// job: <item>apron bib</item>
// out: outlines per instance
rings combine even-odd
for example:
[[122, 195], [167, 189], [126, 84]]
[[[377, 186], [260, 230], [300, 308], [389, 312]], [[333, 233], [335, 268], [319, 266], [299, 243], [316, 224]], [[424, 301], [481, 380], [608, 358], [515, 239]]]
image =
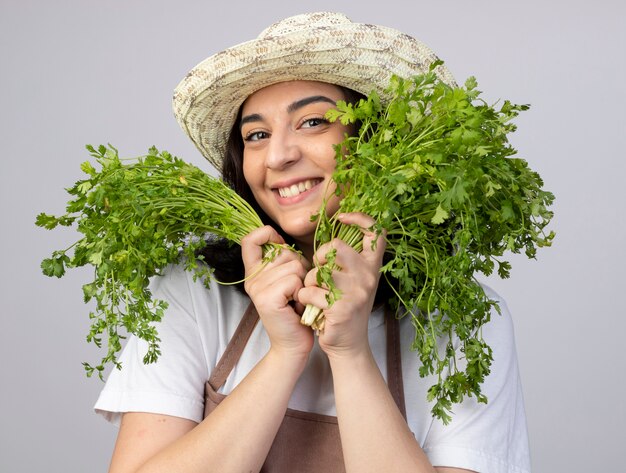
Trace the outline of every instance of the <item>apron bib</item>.
[[[344, 473], [345, 469], [338, 424], [336, 417], [290, 409], [288, 408], [260, 473], [316, 473], [320, 472], [335, 473]], [[205, 387], [205, 403], [204, 418], [208, 416], [226, 396], [217, 392], [224, 384], [228, 376], [240, 357], [260, 317], [251, 302]], [[391, 393], [402, 415], [406, 420], [399, 337], [399, 323], [395, 316], [385, 308], [387, 356], [387, 383]]]

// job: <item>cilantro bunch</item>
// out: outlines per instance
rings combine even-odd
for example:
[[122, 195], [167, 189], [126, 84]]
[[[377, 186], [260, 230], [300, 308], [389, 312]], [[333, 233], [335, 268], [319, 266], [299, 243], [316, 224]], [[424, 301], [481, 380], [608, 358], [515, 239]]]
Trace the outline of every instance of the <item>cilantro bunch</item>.
[[[148, 286], [149, 280], [170, 264], [181, 263], [197, 277], [208, 283], [211, 273], [207, 266], [198, 263], [197, 251], [205, 246], [208, 233], [239, 244], [242, 237], [264, 224], [249, 204], [221, 180], [209, 176], [199, 169], [167, 153], [151, 148], [146, 156], [124, 163], [115, 148], [86, 146], [101, 169], [96, 169], [88, 160], [80, 166], [87, 177], [66, 191], [74, 198], [68, 202], [65, 214], [58, 217], [42, 213], [37, 216], [36, 225], [47, 229], [75, 224], [82, 238], [66, 249], [54, 251], [51, 257], [44, 259], [41, 265], [44, 275], [62, 277], [66, 269], [90, 265], [94, 270], [93, 281], [82, 286], [85, 302], [95, 299], [95, 310], [90, 313], [91, 325], [87, 340], [101, 347], [102, 335], [106, 335], [108, 350], [101, 362], [95, 367], [84, 363], [88, 376], [95, 371], [101, 376], [106, 364], [110, 362], [119, 367], [116, 354], [121, 350], [122, 328], [126, 333], [134, 334], [149, 344], [144, 363], [154, 362], [160, 354], [158, 334], [153, 323], [162, 320], [167, 302], [153, 299]], [[267, 258], [272, 259], [272, 246], [265, 248]]]
[[[416, 332], [413, 348], [421, 358], [420, 376], [435, 374], [439, 381], [429, 389], [428, 400], [434, 401], [433, 414], [448, 423], [453, 403], [459, 403], [465, 396], [475, 396], [479, 402], [487, 402], [479, 387], [491, 370], [492, 350], [481, 337], [481, 327], [488, 322], [492, 309], [499, 310], [496, 302], [488, 298], [476, 279], [477, 273], [490, 275], [495, 269], [501, 278], [508, 278], [511, 266], [502, 256], [507, 252], [523, 253], [534, 259], [538, 247], [549, 246], [555, 234], [544, 231], [553, 214], [548, 208], [555, 197], [544, 189], [541, 177], [529, 168], [525, 160], [515, 157], [516, 151], [509, 143], [507, 135], [516, 129], [512, 121], [528, 105], [515, 105], [506, 101], [497, 109], [482, 101], [474, 78], [467, 79], [464, 87], [453, 87], [440, 82], [432, 72], [406, 80], [394, 77], [386, 91], [386, 106], [375, 92], [356, 104], [339, 103], [337, 109], [328, 112], [327, 118], [347, 124], [360, 123], [360, 131], [336, 147], [337, 166], [333, 176], [342, 199], [339, 212], [362, 212], [376, 219], [374, 229], [379, 235], [385, 228], [386, 248], [385, 263], [381, 270], [397, 296], [392, 302], [410, 316]], [[358, 252], [363, 245], [359, 228], [343, 225], [320, 210], [316, 240], [320, 244], [337, 237], [352, 244]], [[329, 304], [341, 295], [332, 282], [333, 263], [318, 271], [318, 282], [329, 288]], [[324, 324], [317, 316], [320, 312], [307, 307], [304, 324], [320, 328]], [[448, 342], [441, 353], [436, 342], [443, 337]]]
[[[511, 147], [507, 135], [516, 130], [512, 120], [529, 107], [505, 101], [498, 109], [483, 102], [473, 77], [462, 88], [441, 83], [432, 71], [406, 81], [394, 76], [382, 100], [375, 92], [355, 105], [339, 102], [336, 110], [328, 111], [328, 119], [359, 125], [359, 132], [336, 147], [337, 166], [333, 176], [341, 199], [340, 212], [360, 211], [374, 218], [376, 233], [385, 231], [386, 252], [382, 273], [395, 293], [391, 303], [413, 322], [416, 332], [413, 348], [421, 359], [420, 376], [437, 375], [438, 382], [429, 389], [428, 400], [434, 402], [433, 415], [449, 423], [452, 405], [469, 395], [484, 403], [488, 401], [479, 388], [491, 369], [492, 351], [481, 337], [481, 327], [488, 322], [492, 309], [500, 310], [475, 279], [478, 273], [509, 277], [510, 265], [503, 257], [506, 252], [523, 253], [534, 259], [537, 248], [550, 245], [555, 234], [544, 232], [553, 214], [548, 209], [555, 197], [543, 189], [543, 181]], [[263, 225], [252, 207], [223, 182], [165, 152], [151, 148], [144, 158], [123, 163], [114, 147], [87, 147], [100, 169], [85, 161], [80, 167], [88, 176], [67, 190], [72, 197], [63, 216], [39, 214], [35, 224], [45, 228], [75, 225], [83, 237], [67, 249], [55, 251], [41, 263], [44, 275], [62, 277], [67, 267], [93, 266], [94, 280], [83, 287], [85, 301], [95, 301], [88, 341], [101, 347], [103, 334], [107, 339], [107, 353], [96, 367], [84, 363], [88, 374], [102, 374], [107, 362], [119, 367], [117, 356], [125, 333], [134, 334], [149, 343], [144, 362], [153, 362], [159, 357], [159, 339], [154, 324], [162, 319], [168, 303], [153, 299], [147, 283], [168, 265], [179, 263], [207, 283], [212, 270], [198, 261], [197, 252], [210, 234], [238, 244], [243, 236]], [[338, 237], [360, 252], [363, 243], [361, 229], [341, 224], [322, 207], [317, 217], [316, 245]], [[341, 297], [332, 280], [333, 254], [328, 254], [327, 264], [318, 270], [318, 283], [329, 288], [329, 303]], [[302, 323], [322, 331], [324, 322], [319, 310], [307, 306]], [[278, 248], [270, 246], [263, 252], [270, 261]], [[447, 341], [442, 352], [437, 341]]]

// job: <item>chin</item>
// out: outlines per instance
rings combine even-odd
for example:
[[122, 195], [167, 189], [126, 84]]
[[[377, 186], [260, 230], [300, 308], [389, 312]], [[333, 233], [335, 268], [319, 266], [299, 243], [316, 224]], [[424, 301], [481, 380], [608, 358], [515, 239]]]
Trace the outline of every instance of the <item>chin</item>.
[[303, 242], [312, 243], [313, 241], [316, 227], [309, 222], [309, 225], [305, 228], [302, 226], [297, 226], [289, 225], [281, 227], [284, 232], [296, 240]]
[[313, 242], [315, 230], [316, 230], [316, 223], [304, 218], [300, 218], [296, 219], [280, 222], [276, 222], [282, 231], [297, 241], [306, 242]]

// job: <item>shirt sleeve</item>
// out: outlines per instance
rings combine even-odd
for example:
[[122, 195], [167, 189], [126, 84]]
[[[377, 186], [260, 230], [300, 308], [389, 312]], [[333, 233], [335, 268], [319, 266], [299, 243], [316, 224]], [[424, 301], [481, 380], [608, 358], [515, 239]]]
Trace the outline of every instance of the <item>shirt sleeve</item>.
[[154, 299], [165, 300], [169, 305], [161, 322], [156, 325], [160, 341], [161, 354], [156, 362], [151, 364], [144, 364], [143, 358], [147, 351], [147, 343], [134, 336], [130, 337], [120, 357], [122, 370], [113, 369], [109, 375], [106, 384], [95, 405], [95, 411], [114, 424], [119, 424], [123, 412], [141, 412], [156, 413], [180, 417], [200, 422], [202, 418], [204, 405], [204, 384], [208, 376], [207, 362], [199, 330], [188, 274], [181, 267], [171, 267], [161, 276], [154, 278], [151, 284], [151, 289]]
[[467, 398], [460, 404], [454, 405], [452, 421], [447, 425], [438, 420], [434, 420], [427, 435], [423, 448], [433, 465], [463, 468], [483, 473], [530, 473], [530, 465], [527, 428], [515, 343], [513, 324], [506, 303], [488, 288], [485, 288], [487, 295], [498, 302], [501, 309], [501, 315], [494, 311], [489, 322], [483, 328], [483, 337], [493, 351], [493, 359], [490, 373], [482, 386], [482, 393], [486, 395], [488, 404], [478, 403], [473, 397]]

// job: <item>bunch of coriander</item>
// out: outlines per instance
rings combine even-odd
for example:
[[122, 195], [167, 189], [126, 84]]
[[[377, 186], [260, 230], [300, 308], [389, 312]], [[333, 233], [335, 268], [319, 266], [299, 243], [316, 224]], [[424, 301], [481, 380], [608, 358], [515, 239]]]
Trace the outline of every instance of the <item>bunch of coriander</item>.
[[[502, 258], [504, 252], [523, 253], [534, 259], [538, 247], [549, 246], [555, 234], [543, 232], [553, 215], [548, 209], [555, 197], [544, 189], [541, 177], [529, 168], [525, 160], [515, 157], [516, 152], [506, 136], [515, 130], [512, 120], [529, 107], [505, 102], [497, 109], [481, 100], [475, 79], [469, 78], [463, 87], [452, 87], [441, 82], [431, 72], [408, 80], [394, 77], [385, 93], [390, 98], [384, 106], [376, 92], [354, 105], [340, 102], [337, 109], [329, 111], [327, 117], [345, 124], [360, 123], [360, 132], [336, 147], [337, 167], [333, 175], [341, 201], [339, 212], [362, 212], [374, 218], [378, 235], [385, 229], [386, 247], [385, 263], [381, 271], [397, 296], [390, 302], [410, 317], [416, 330], [413, 348], [421, 358], [420, 376], [435, 374], [439, 381], [429, 389], [428, 400], [435, 401], [432, 414], [448, 423], [453, 403], [459, 403], [465, 396], [475, 396], [479, 402], [488, 402], [479, 387], [491, 370], [492, 350], [482, 338], [481, 327], [489, 321], [492, 310], [500, 311], [496, 302], [489, 299], [476, 279], [477, 273], [489, 275], [496, 269], [501, 278], [509, 277], [510, 264]], [[316, 241], [319, 245], [336, 237], [350, 243], [358, 252], [362, 247], [361, 230], [344, 225], [320, 211]], [[318, 271], [318, 282], [329, 289], [329, 304], [341, 295], [332, 282], [333, 265], [329, 264]], [[308, 307], [303, 317], [307, 325], [323, 328], [323, 314]], [[448, 339], [444, 352], [439, 352], [437, 342]]]
[[[452, 406], [468, 395], [487, 402], [479, 387], [491, 369], [492, 353], [479, 332], [498, 304], [487, 297], [476, 279], [477, 273], [488, 275], [495, 269], [502, 278], [509, 276], [510, 264], [501, 257], [506, 252], [524, 252], [532, 259], [538, 247], [550, 245], [554, 235], [543, 231], [553, 215], [548, 209], [555, 197], [542, 189], [543, 181], [511, 147], [506, 136], [516, 129], [511, 120], [528, 107], [504, 102], [498, 110], [482, 101], [474, 79], [469, 79], [463, 88], [440, 83], [432, 72], [407, 81], [394, 77], [385, 93], [385, 106], [375, 92], [354, 106], [340, 102], [328, 117], [346, 123], [360, 123], [359, 133], [336, 147], [337, 167], [333, 175], [341, 201], [340, 212], [362, 211], [376, 219], [375, 232], [386, 231], [386, 257], [382, 272], [397, 296], [390, 302], [403, 309], [399, 313], [410, 317], [417, 331], [413, 347], [422, 361], [421, 376], [436, 374], [439, 381], [428, 390], [434, 415], [448, 423]], [[153, 324], [163, 317], [167, 302], [152, 299], [147, 282], [170, 264], [180, 263], [207, 282], [211, 270], [197, 261], [196, 253], [209, 233], [239, 244], [243, 236], [263, 224], [252, 208], [223, 182], [168, 154], [152, 148], [146, 157], [125, 164], [113, 147], [87, 147], [102, 169], [98, 171], [87, 161], [80, 167], [89, 176], [67, 191], [73, 196], [62, 217], [40, 214], [36, 224], [48, 229], [75, 224], [83, 237], [68, 249], [56, 251], [41, 263], [46, 275], [62, 277], [66, 268], [92, 265], [95, 279], [82, 287], [86, 302], [95, 298], [96, 308], [90, 315], [92, 322], [88, 340], [100, 346], [103, 333], [107, 336], [108, 352], [97, 367], [85, 364], [88, 374], [101, 374], [109, 361], [119, 367], [116, 356], [121, 348], [120, 328], [149, 342], [144, 362], [153, 362], [159, 357], [158, 334]], [[362, 247], [361, 229], [341, 224], [320, 209], [315, 241], [318, 245], [339, 237], [359, 251]], [[329, 254], [329, 264], [318, 271], [318, 283], [329, 288], [329, 303], [341, 296], [332, 283], [333, 259]], [[323, 318], [316, 308], [307, 307], [302, 322], [323, 330]], [[448, 340], [443, 354], [437, 348], [440, 339]], [[270, 260], [274, 252], [268, 247], [265, 259]]]
[[[88, 160], [80, 166], [87, 177], [66, 191], [74, 198], [68, 202], [65, 215], [58, 217], [42, 213], [37, 216], [36, 224], [47, 229], [75, 224], [82, 238], [66, 249], [54, 251], [51, 257], [44, 259], [41, 265], [44, 275], [62, 277], [66, 269], [90, 265], [94, 270], [93, 281], [82, 286], [85, 302], [95, 299], [95, 310], [90, 313], [91, 325], [87, 340], [101, 346], [103, 333], [107, 340], [107, 353], [96, 367], [84, 362], [88, 376], [95, 371], [101, 376], [108, 362], [120, 367], [116, 354], [121, 350], [121, 338], [131, 333], [147, 342], [148, 349], [143, 362], [154, 363], [160, 354], [158, 333], [153, 323], [162, 320], [167, 302], [153, 299], [148, 286], [150, 278], [159, 274], [167, 265], [181, 263], [207, 284], [211, 276], [210, 268], [198, 263], [197, 251], [206, 245], [206, 237], [210, 234], [239, 244], [242, 237], [264, 224], [250, 205], [225, 183], [167, 153], [151, 148], [146, 156], [123, 163], [114, 147], [87, 147], [100, 169], [96, 169]], [[271, 245], [263, 250], [268, 261], [274, 256]]]

